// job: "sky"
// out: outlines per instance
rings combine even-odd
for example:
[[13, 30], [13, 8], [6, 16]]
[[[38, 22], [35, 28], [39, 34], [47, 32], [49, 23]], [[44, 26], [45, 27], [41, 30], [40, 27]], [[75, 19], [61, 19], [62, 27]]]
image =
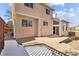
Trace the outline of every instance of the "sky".
[[11, 19], [9, 19], [6, 17], [5, 17], [7, 10], [11, 11], [11, 4], [9, 3], [0, 3], [0, 17], [2, 17], [6, 23], [7, 22]]
[[56, 3], [52, 3], [48, 5], [53, 6], [54, 9], [56, 10], [53, 12], [57, 14], [57, 18], [64, 19], [70, 22], [69, 25], [69, 27], [73, 27], [78, 25], [79, 23], [79, 3], [58, 3], [60, 4]]

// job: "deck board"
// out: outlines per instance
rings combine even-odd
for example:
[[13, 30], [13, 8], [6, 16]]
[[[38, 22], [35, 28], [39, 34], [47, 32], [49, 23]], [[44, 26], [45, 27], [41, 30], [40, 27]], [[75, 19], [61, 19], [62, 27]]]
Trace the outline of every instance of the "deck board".
[[59, 52], [53, 49], [52, 50], [47, 47], [42, 45], [43, 46], [37, 45], [33, 45], [35, 46], [29, 46], [25, 47], [26, 50], [30, 56], [60, 56]]

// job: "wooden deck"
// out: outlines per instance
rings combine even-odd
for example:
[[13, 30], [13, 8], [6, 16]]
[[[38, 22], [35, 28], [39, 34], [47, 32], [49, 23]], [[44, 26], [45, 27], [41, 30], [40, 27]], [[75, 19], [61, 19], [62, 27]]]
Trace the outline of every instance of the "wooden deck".
[[[60, 38], [58, 39], [45, 37], [41, 37], [43, 38], [35, 38], [37, 39], [29, 42], [22, 43], [23, 46], [33, 45], [38, 44], [44, 44], [52, 48], [54, 48], [54, 49], [67, 55], [77, 55], [75, 56], [79, 55], [79, 51], [74, 49], [74, 48], [69, 45], [64, 43], [60, 43], [64, 38], [61, 40]], [[59, 40], [60, 40], [60, 41], [59, 42]]]
[[66, 56], [66, 55], [54, 49], [52, 49], [49, 47], [42, 44], [43, 45], [34, 45], [25, 47], [25, 49], [28, 53], [30, 56]]

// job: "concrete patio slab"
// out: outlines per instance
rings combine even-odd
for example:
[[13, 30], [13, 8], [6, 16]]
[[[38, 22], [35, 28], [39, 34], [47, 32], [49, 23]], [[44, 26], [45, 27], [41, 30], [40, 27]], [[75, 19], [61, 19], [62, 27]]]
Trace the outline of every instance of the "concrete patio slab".
[[6, 40], [5, 42], [5, 46], [1, 53], [1, 56], [28, 56], [28, 54], [25, 50], [23, 46], [17, 44], [16, 40]]

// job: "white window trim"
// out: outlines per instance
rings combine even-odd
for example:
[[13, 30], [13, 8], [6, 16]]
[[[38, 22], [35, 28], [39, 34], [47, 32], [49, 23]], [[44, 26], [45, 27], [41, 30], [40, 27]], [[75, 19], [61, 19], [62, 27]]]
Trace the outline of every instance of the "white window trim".
[[[22, 24], [22, 20], [32, 21], [32, 26], [26, 26], [27, 27], [32, 27], [33, 26], [33, 22], [32, 19], [28, 19], [24, 18], [22, 19], [21, 20], [21, 25], [23, 28]], [[24, 27], [25, 27], [25, 26], [24, 26]]]

